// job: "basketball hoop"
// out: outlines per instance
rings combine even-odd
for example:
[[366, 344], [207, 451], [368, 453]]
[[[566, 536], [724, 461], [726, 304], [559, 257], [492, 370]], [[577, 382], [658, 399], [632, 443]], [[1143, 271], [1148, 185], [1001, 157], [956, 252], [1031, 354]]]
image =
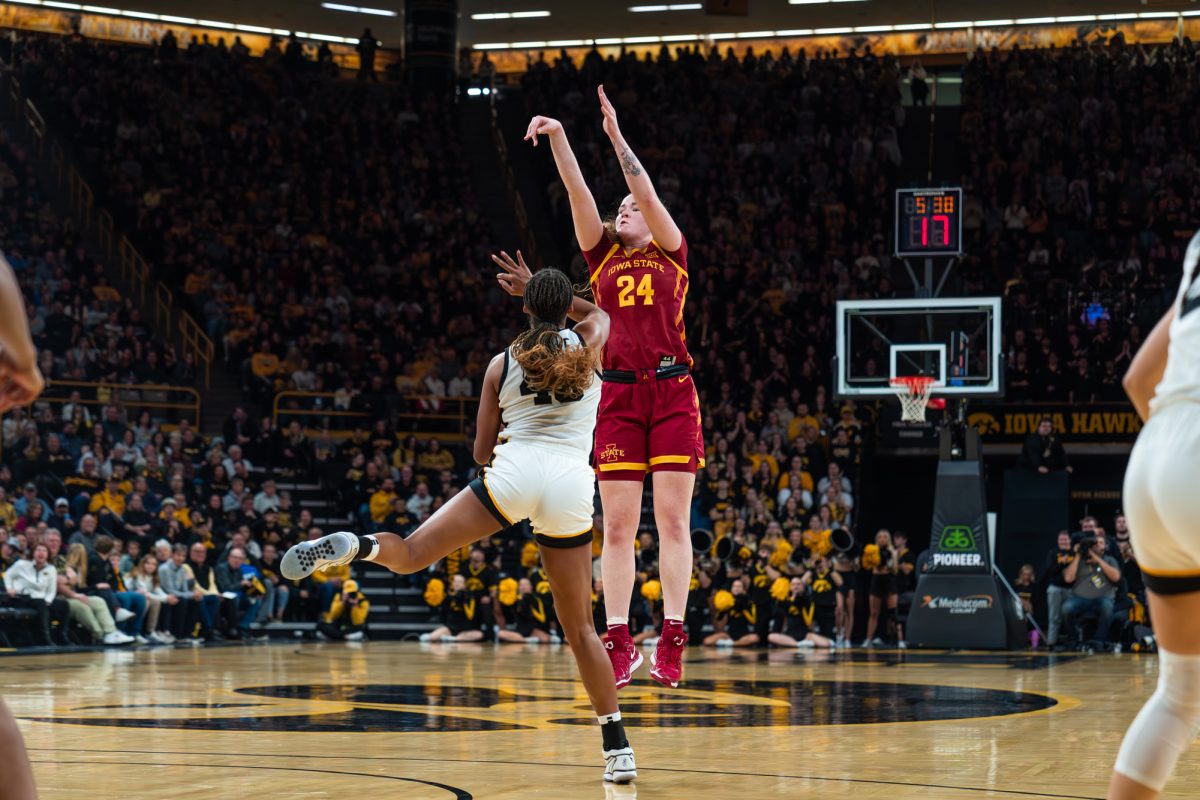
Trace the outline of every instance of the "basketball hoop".
[[930, 396], [936, 382], [933, 377], [918, 375], [891, 378], [889, 382], [895, 392], [901, 404], [901, 418], [904, 422], [913, 423], [921, 423], [925, 421], [925, 410], [928, 405], [937, 408], [945, 408], [944, 400], [936, 399], [931, 401]]

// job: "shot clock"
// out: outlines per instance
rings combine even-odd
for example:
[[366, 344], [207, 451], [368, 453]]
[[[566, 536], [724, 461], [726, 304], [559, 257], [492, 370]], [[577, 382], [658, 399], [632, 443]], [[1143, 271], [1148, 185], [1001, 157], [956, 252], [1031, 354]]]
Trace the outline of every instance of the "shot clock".
[[942, 189], [898, 189], [896, 193], [896, 256], [942, 256], [957, 255], [961, 253], [962, 188]]

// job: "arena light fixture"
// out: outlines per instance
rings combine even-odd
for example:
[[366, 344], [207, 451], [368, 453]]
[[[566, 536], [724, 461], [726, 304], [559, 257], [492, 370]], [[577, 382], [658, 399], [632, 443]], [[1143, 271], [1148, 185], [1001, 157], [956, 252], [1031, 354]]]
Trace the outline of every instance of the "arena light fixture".
[[777, 35], [781, 37], [804, 37], [813, 35], [813, 29], [794, 29], [790, 30], [781, 30], [776, 32]]
[[551, 47], [572, 47], [585, 46], [589, 40], [577, 39], [572, 39], [568, 40], [550, 40], [547, 44]]
[[1033, 17], [1031, 18], [1019, 18], [1015, 20], [1015, 23], [1019, 25], [1027, 25], [1052, 24], [1058, 20], [1054, 17]]
[[932, 23], [907, 23], [905, 24], [897, 24], [893, 26], [893, 29], [898, 32], [924, 30], [932, 28]]
[[630, 6], [628, 10], [634, 13], [645, 13], [702, 10], [704, 4], [698, 3], [685, 3], [681, 4], [659, 5], [648, 5]]
[[681, 35], [666, 35], [661, 37], [663, 42], [681, 42], [696, 41], [702, 37], [697, 34], [683, 34]]
[[1108, 21], [1130, 19], [1138, 18], [1136, 13], [1111, 13], [1109, 14], [1100, 14], [1097, 18], [1102, 21]]
[[1178, 12], [1168, 12], [1165, 11], [1161, 12], [1142, 12], [1138, 14], [1138, 17], [1144, 19], [1150, 19], [1173, 18], [1178, 16]]
[[[1097, 16], [1093, 14], [1081, 15], [1061, 16], [1054, 18], [1054, 22], [1063, 23], [1088, 22], [1097, 20]], [[1184, 12], [1185, 17], [1189, 12]], [[1018, 20], [1019, 24], [1023, 20]]]
[[206, 27], [231, 30], [235, 28], [234, 24], [225, 22], [216, 21], [201, 19], [199, 21], [199, 25]]
[[975, 24], [970, 21], [955, 21], [951, 22], [946, 22], [934, 23], [934, 29], [959, 29], [971, 27]]
[[772, 38], [776, 35], [776, 31], [751, 31], [749, 32], [740, 32], [736, 34], [736, 38], [754, 39], [763, 38]]
[[362, 7], [337, 3], [324, 2], [320, 6], [329, 10], [339, 11], [379, 16], [392, 17], [397, 16], [397, 12], [391, 10], [367, 7]]
[[826, 28], [818, 28], [813, 31], [817, 35], [839, 35], [853, 32], [853, 27], [828, 27]]
[[500, 12], [480, 13], [472, 14], [470, 19], [479, 21], [496, 20], [519, 19], [546, 17], [552, 16], [550, 10], [534, 10], [532, 11]]
[[60, 2], [57, 0], [44, 0], [43, 5], [47, 7], [57, 8], [69, 10], [82, 10], [82, 5], [80, 4], [69, 2]]
[[895, 30], [893, 25], [869, 25], [867, 26], [858, 26], [854, 28], [853, 32], [858, 33], [865, 33], [888, 32]]
[[622, 37], [622, 44], [640, 44], [657, 43], [661, 42], [661, 37], [656, 35], [651, 35], [647, 36], [642, 36]]
[[997, 27], [1010, 26], [1014, 24], [1014, 19], [994, 19], [992, 20], [988, 20], [976, 21], [971, 24], [977, 27]]
[[119, 15], [119, 10], [111, 8], [91, 5], [83, 5], [82, 9], [87, 12], [111, 15]]

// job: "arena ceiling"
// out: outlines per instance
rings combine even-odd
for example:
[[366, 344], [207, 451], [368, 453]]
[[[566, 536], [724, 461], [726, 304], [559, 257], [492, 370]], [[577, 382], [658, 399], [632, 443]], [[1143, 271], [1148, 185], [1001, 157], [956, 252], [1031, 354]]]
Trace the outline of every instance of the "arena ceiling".
[[[950, 21], [1200, 9], [1200, 4], [1157, 0], [917, 0], [808, 0], [808, 4], [794, 5], [785, 0], [750, 0], [748, 16], [707, 15], [703, 10], [633, 13], [629, 7], [655, 4], [655, 0], [460, 0], [460, 42], [467, 46], [479, 43], [729, 32]], [[355, 13], [324, 8], [321, 0], [117, 0], [110, 5], [142, 11], [342, 36], [356, 36], [368, 25], [387, 48], [397, 46], [403, 37], [403, 0], [335, 0], [345, 5], [396, 12], [395, 17]], [[549, 17], [476, 20], [473, 14], [550, 11]], [[689, 0], [669, 0], [661, 5], [685, 3]]]

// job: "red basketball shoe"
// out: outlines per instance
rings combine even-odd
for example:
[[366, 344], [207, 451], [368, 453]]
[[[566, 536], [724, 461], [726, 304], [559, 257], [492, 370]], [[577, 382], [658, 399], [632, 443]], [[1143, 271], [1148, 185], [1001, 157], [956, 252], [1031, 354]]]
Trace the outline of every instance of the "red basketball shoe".
[[666, 620], [656, 650], [651, 656], [651, 677], [665, 687], [676, 688], [682, 678], [682, 660], [688, 637], [681, 622], [673, 620]]
[[612, 664], [616, 688], [619, 690], [630, 683], [635, 672], [643, 663], [643, 657], [634, 643], [627, 625], [615, 625], [610, 627], [607, 633], [601, 638]]

